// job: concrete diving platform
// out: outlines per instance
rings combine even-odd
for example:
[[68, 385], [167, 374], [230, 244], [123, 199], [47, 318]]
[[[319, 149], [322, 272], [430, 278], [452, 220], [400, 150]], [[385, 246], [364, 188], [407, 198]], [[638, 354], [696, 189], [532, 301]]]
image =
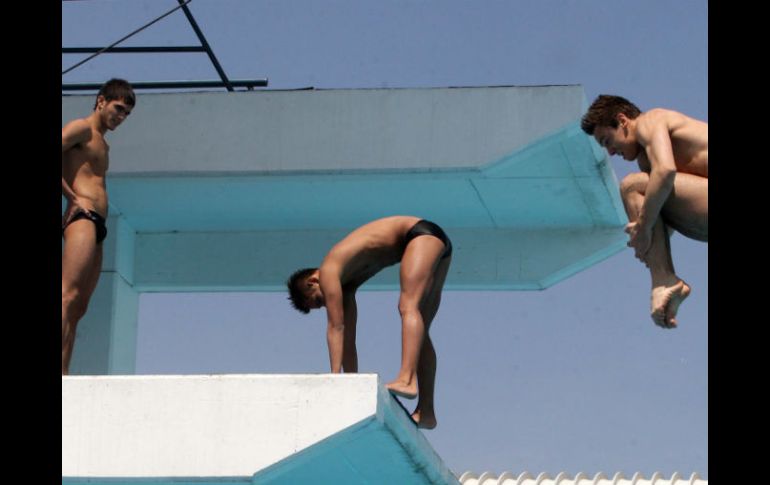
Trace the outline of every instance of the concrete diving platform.
[[62, 484], [92, 484], [96, 483], [157, 485], [334, 483], [339, 485], [369, 483], [460, 484], [396, 400], [388, 393], [376, 374], [321, 374], [309, 375], [88, 376], [62, 377]]

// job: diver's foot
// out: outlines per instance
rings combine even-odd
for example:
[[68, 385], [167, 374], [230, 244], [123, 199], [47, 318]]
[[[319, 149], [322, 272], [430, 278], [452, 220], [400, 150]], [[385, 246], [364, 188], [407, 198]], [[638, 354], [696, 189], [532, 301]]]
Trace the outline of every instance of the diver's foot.
[[677, 325], [676, 316], [679, 306], [689, 295], [691, 291], [690, 287], [682, 280], [679, 280], [671, 286], [661, 286], [653, 288], [651, 298], [651, 316], [655, 324], [663, 328], [675, 328]]
[[425, 412], [417, 408], [411, 416], [413, 420], [417, 423], [417, 427], [423, 429], [434, 429], [437, 425], [437, 421], [433, 412]]
[[418, 391], [416, 381], [412, 381], [412, 383], [407, 383], [403, 381], [397, 379], [386, 385], [387, 389], [392, 393], [397, 396], [402, 397], [408, 399], [413, 399], [417, 397]]

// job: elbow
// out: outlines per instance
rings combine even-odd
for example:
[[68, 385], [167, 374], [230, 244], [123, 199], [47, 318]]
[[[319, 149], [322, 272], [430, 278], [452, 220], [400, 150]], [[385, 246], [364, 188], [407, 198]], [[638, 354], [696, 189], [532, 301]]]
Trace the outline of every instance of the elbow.
[[672, 169], [664, 173], [664, 181], [667, 186], [671, 188], [675, 187], [674, 186], [676, 175], [677, 174], [676, 170]]
[[668, 188], [673, 188], [675, 179], [677, 173], [675, 169], [671, 168], [667, 168], [659, 170], [658, 175], [662, 185]]

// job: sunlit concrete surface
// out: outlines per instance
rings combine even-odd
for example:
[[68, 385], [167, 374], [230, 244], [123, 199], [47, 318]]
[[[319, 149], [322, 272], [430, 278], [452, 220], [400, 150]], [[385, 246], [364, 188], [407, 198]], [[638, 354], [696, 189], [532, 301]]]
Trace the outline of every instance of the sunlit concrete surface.
[[337, 375], [311, 375], [127, 376], [75, 376], [62, 378], [62, 483], [220, 484], [239, 483], [281, 484], [314, 483], [356, 484], [365, 483], [458, 484], [456, 477], [449, 471], [403, 409], [384, 388], [375, 374]]

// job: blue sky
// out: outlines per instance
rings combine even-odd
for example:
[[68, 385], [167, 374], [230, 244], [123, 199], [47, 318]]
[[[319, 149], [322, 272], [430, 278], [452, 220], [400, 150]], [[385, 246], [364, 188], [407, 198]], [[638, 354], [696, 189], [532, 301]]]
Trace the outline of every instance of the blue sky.
[[[708, 475], [708, 282], [707, 245], [674, 235], [672, 245], [676, 270], [694, 289], [679, 311], [680, 328], [668, 332], [653, 325], [649, 317], [649, 275], [628, 249], [542, 292], [446, 292], [431, 332], [439, 359], [436, 393], [438, 429], [424, 433], [452, 471], [576, 472], [673, 473]], [[230, 79], [268, 78], [273, 89], [582, 84], [589, 102], [601, 93], [621, 94], [644, 110], [664, 106], [708, 122], [707, 2], [690, 0], [633, 2], [588, 0], [492, 1], [406, 1], [192, 0], [190, 8]], [[241, 293], [233, 294], [144, 294], [140, 306], [138, 373], [314, 373], [328, 371], [324, 312], [303, 316], [289, 309], [283, 294]], [[62, 46], [106, 46], [175, 6], [174, 0], [62, 2]], [[112, 76], [141, 81], [218, 78], [204, 54], [150, 55], [102, 55], [61, 78], [63, 82], [101, 82]], [[362, 292], [359, 297], [359, 353], [361, 372], [378, 372], [386, 381], [396, 374], [400, 356], [400, 329], [394, 292]], [[181, 12], [176, 12], [121, 45], [197, 45], [197, 40]], [[619, 179], [635, 169], [635, 165], [613, 157], [613, 167]], [[63, 70], [85, 56], [62, 56]]]

